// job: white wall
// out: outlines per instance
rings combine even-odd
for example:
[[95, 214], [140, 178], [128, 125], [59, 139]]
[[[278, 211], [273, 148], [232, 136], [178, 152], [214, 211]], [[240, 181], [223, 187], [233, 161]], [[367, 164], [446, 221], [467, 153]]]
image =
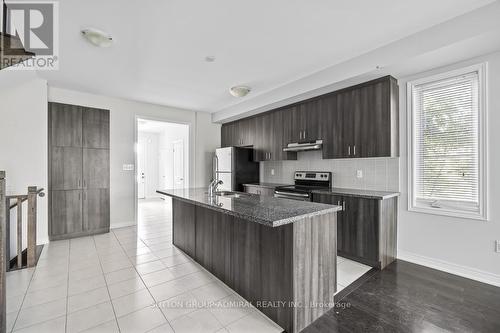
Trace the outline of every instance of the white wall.
[[[47, 155], [47, 84], [45, 80], [31, 78], [25, 82], [19, 82], [14, 86], [5, 85], [0, 91], [0, 170], [5, 170], [7, 175], [7, 191], [11, 194], [26, 194], [28, 186], [38, 186], [47, 189], [48, 184]], [[48, 241], [47, 197], [42, 198], [38, 197], [37, 243], [42, 244]], [[4, 73], [0, 73], [0, 80], [5, 78]], [[11, 221], [13, 229], [15, 221]], [[11, 245], [15, 244], [13, 239]]]
[[146, 179], [145, 197], [148, 198], [158, 197], [161, 196], [155, 192], [159, 187], [159, 159], [160, 137], [159, 133], [139, 132], [138, 135], [138, 143], [144, 143], [145, 151], [144, 150], [145, 158], [145, 169]]
[[[494, 252], [494, 241], [500, 239], [500, 176], [497, 172], [500, 165], [500, 150], [498, 146], [500, 139], [500, 89], [500, 53], [494, 53], [486, 56], [428, 72], [410, 76], [399, 80], [400, 92], [400, 135], [401, 157], [400, 169], [401, 181], [401, 192], [399, 224], [398, 229], [398, 250], [400, 258], [423, 264], [498, 285], [500, 286], [500, 253]], [[407, 133], [406, 81], [465, 66], [484, 61], [488, 61], [488, 119], [487, 123], [489, 143], [488, 155], [489, 163], [489, 221], [485, 222], [481, 221], [417, 213], [408, 211], [407, 160]]]
[[[136, 141], [136, 118], [161, 120], [188, 124], [190, 128], [190, 160], [194, 162], [190, 164], [191, 185], [196, 186], [206, 186], [207, 179], [210, 169], [205, 167], [207, 155], [220, 146], [220, 125], [211, 123], [210, 114], [199, 113], [168, 107], [130, 101], [85, 93], [53, 87], [49, 87], [49, 101], [66, 103], [108, 109], [110, 110], [110, 140], [111, 150], [110, 155], [111, 170], [110, 174], [111, 216], [111, 228], [135, 224], [135, 213], [136, 197], [135, 188], [136, 182], [135, 171], [122, 171], [122, 164], [135, 164], [134, 145]], [[197, 144], [200, 140], [204, 144]]]

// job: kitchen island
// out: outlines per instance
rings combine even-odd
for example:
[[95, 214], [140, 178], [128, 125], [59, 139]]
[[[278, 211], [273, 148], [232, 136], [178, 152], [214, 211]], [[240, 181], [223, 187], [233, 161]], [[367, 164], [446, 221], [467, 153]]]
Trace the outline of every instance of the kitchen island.
[[336, 216], [339, 206], [260, 196], [245, 193], [222, 195], [209, 197], [205, 188], [164, 190], [156, 192], [172, 197], [173, 221], [173, 243], [288, 332], [298, 332], [307, 326], [333, 306], [336, 287]]

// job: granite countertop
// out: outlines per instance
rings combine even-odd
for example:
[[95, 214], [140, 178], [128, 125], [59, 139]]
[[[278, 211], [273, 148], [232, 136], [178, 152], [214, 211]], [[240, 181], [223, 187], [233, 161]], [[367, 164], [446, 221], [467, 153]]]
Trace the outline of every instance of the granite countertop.
[[286, 186], [291, 184], [268, 183], [266, 182], [260, 182], [258, 183], [253, 183], [243, 184], [243, 186], [254, 186], [268, 188], [273, 189], [280, 186]]
[[381, 191], [369, 190], [358, 189], [342, 188], [331, 188], [329, 189], [314, 190], [313, 193], [323, 194], [340, 195], [368, 198], [371, 199], [377, 199], [382, 200], [387, 199], [401, 195], [399, 192]]
[[212, 209], [237, 217], [265, 225], [271, 227], [275, 227], [299, 221], [304, 218], [336, 212], [341, 210], [342, 206], [331, 205], [302, 201], [262, 196], [238, 192], [242, 196], [237, 198], [230, 198], [222, 196], [208, 197], [206, 188], [191, 188], [187, 189], [177, 189], [159, 190], [156, 192], [165, 195], [197, 205]]

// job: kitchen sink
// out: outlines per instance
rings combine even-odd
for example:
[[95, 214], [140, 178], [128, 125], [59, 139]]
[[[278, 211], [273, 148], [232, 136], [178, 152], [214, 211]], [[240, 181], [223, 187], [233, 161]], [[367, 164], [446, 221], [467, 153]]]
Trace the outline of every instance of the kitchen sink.
[[238, 192], [230, 191], [219, 191], [215, 193], [218, 196], [232, 198], [238, 198], [244, 196], [246, 196], [246, 194]]

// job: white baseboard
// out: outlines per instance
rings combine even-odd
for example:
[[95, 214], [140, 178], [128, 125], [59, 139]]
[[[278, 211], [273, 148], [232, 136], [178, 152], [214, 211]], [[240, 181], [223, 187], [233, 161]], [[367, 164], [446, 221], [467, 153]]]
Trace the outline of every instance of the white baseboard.
[[444, 261], [437, 259], [424, 256], [401, 250], [398, 250], [398, 259], [429, 267], [435, 269], [481, 282], [500, 287], [500, 276], [492, 273]]
[[137, 225], [135, 221], [126, 221], [124, 222], [113, 223], [110, 225], [110, 229], [114, 229], [128, 227]]

